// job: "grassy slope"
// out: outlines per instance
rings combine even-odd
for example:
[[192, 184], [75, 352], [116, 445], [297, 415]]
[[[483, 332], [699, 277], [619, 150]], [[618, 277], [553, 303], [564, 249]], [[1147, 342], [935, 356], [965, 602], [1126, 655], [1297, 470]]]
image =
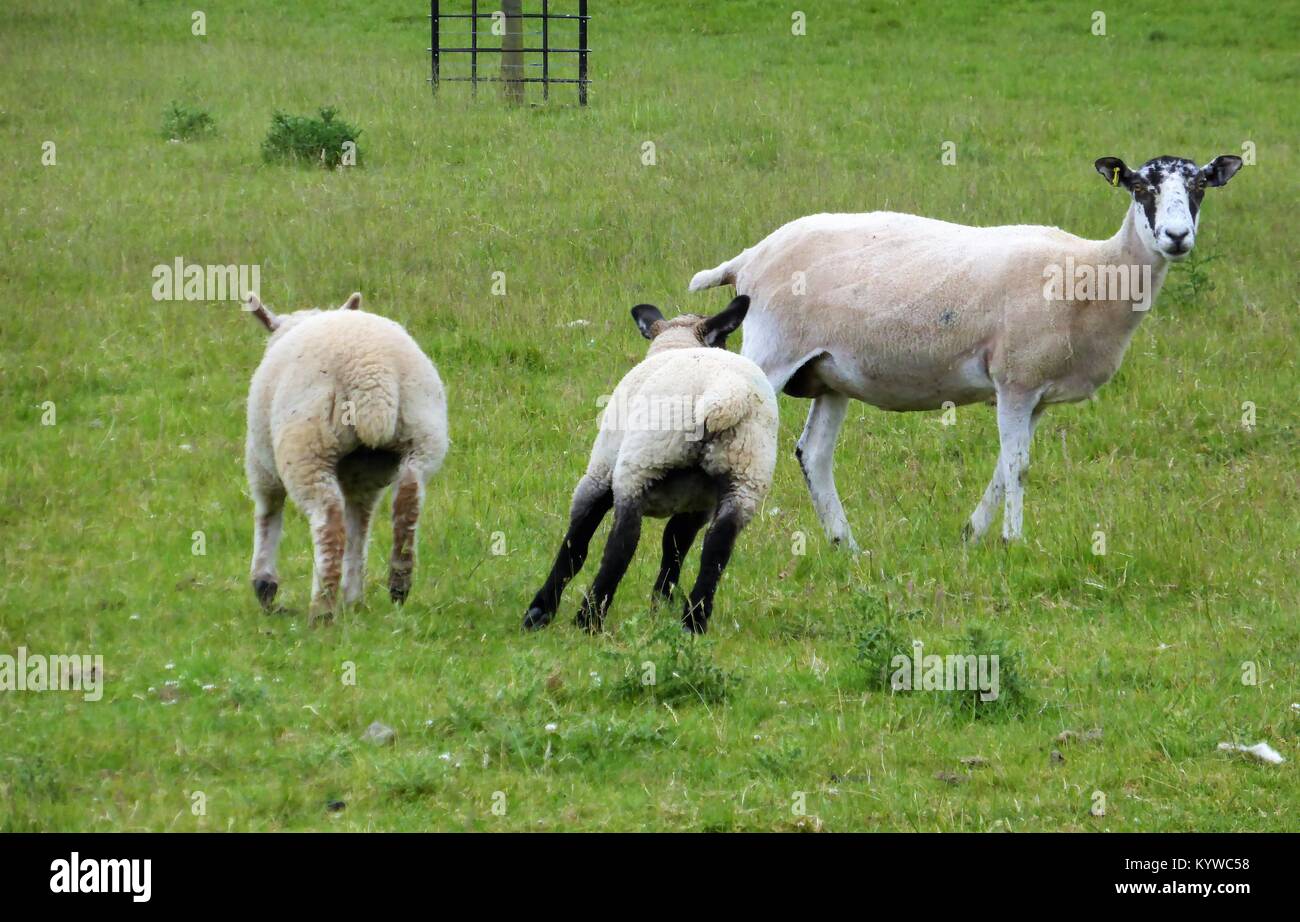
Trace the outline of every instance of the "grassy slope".
[[[103, 703], [36, 693], [0, 697], [0, 829], [794, 828], [794, 791], [828, 829], [1278, 829], [1294, 823], [1296, 807], [1298, 519], [1294, 225], [1299, 24], [1281, 4], [1184, 3], [1162, 13], [1112, 12], [1106, 38], [1090, 35], [1090, 6], [1061, 2], [953, 5], [805, 3], [809, 35], [792, 38], [783, 4], [596, 3], [593, 106], [508, 110], [455, 84], [433, 103], [424, 82], [426, 25], [417, 2], [236, 3], [209, 10], [207, 38], [189, 35], [189, 6], [155, 0], [77, 4], [15, 0], [0, 9], [0, 157], [5, 310], [0, 332], [0, 650], [102, 652], [109, 682]], [[1191, 298], [1181, 266], [1099, 402], [1053, 410], [1039, 430], [1022, 547], [963, 549], [956, 536], [990, 473], [997, 445], [991, 412], [964, 407], [950, 428], [934, 414], [889, 415], [855, 404], [839, 448], [839, 487], [865, 554], [853, 561], [826, 546], [792, 457], [784, 451], [772, 495], [723, 582], [714, 631], [682, 673], [695, 685], [735, 673], [728, 695], [659, 702], [627, 694], [624, 669], [675, 650], [674, 612], [647, 608], [659, 533], [649, 528], [603, 639], [591, 641], [562, 621], [540, 636], [520, 637], [516, 625], [555, 548], [603, 394], [644, 351], [626, 309], [644, 299], [673, 308], [717, 308], [728, 293], [685, 296], [685, 280], [801, 213], [888, 208], [978, 224], [1041, 222], [1099, 238], [1117, 227], [1125, 202], [1091, 171], [1094, 157], [1234, 153], [1251, 139], [1260, 163], [1208, 197], [1198, 248], [1216, 288]], [[452, 397], [453, 454], [430, 490], [412, 603], [395, 611], [380, 585], [389, 536], [381, 528], [372, 547], [369, 608], [322, 632], [304, 627], [311, 564], [302, 517], [291, 514], [280, 566], [287, 615], [260, 615], [246, 583], [251, 511], [241, 475], [242, 401], [263, 337], [232, 305], [152, 302], [150, 268], [180, 256], [195, 263], [260, 263], [263, 298], [278, 309], [336, 302], [360, 288], [371, 308], [402, 320], [437, 361]], [[869, 691], [854, 640], [883, 611], [934, 652], [954, 651], [974, 623], [1020, 650], [1034, 705], [1021, 718], [968, 722], [936, 697]], [[336, 174], [262, 166], [257, 149], [275, 108], [306, 113], [325, 103], [363, 127], [364, 169]], [[169, 145], [158, 136], [162, 110], [174, 97], [206, 105], [219, 125], [211, 141]], [[1291, 759], [1280, 768], [1248, 764], [1214, 751], [1223, 739], [1269, 740]], [[1105, 739], [1048, 761], [1058, 731], [1096, 726]], [[397, 746], [377, 751], [357, 739], [374, 718], [398, 728]], [[934, 778], [976, 753], [990, 761], [958, 786]], [[806, 405], [783, 397], [783, 445], [793, 445]], [[1238, 426], [1245, 400], [1259, 406], [1255, 432]], [[939, 165], [941, 141], [958, 142], [958, 166]], [[58, 166], [39, 165], [41, 141], [57, 142]], [[1094, 527], [1107, 531], [1108, 556], [1090, 555]], [[1088, 815], [1093, 790], [1109, 797], [1105, 819]], [[1260, 685], [1240, 684], [1244, 660], [1259, 664]], [[191, 815], [189, 792], [206, 792], [207, 816]], [[165, 680], [179, 681], [179, 702], [157, 700]], [[58, 425], [38, 424], [45, 400], [57, 403]], [[507, 272], [508, 297], [490, 294], [496, 270]], [[207, 533], [207, 556], [191, 555], [193, 531]], [[343, 661], [357, 663], [358, 685], [340, 683]], [[640, 165], [643, 142], [657, 144], [657, 166]], [[506, 792], [506, 815], [490, 812], [493, 791]], [[499, 530], [510, 552], [489, 553]]]

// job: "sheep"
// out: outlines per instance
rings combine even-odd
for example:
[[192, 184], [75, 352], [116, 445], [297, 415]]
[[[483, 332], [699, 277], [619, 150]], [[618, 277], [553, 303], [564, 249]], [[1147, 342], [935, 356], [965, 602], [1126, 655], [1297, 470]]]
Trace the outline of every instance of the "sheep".
[[1117, 234], [1095, 242], [1046, 226], [970, 227], [899, 213], [819, 214], [792, 221], [737, 256], [692, 278], [690, 291], [728, 284], [755, 299], [744, 325], [742, 353], [762, 367], [776, 389], [813, 401], [796, 452], [819, 517], [831, 541], [858, 550], [835, 486], [832, 468], [835, 441], [851, 397], [892, 411], [926, 410], [984, 401], [995, 403], [1001, 450], [992, 478], [963, 531], [967, 541], [977, 541], [989, 528], [1004, 500], [1003, 540], [1022, 537], [1023, 489], [1032, 434], [1046, 405], [1087, 399], [1117, 371], [1134, 331], [1157, 294], [1170, 263], [1184, 259], [1193, 247], [1204, 188], [1225, 185], [1243, 164], [1239, 157], [1224, 155], [1199, 168], [1185, 158], [1158, 157], [1131, 171], [1119, 158], [1099, 158], [1093, 166], [1112, 186], [1123, 186], [1133, 198]]
[[599, 633], [616, 589], [629, 564], [639, 540], [643, 515], [668, 519], [663, 535], [661, 564], [653, 594], [668, 599], [679, 579], [683, 559], [699, 531], [707, 524], [698, 577], [683, 606], [682, 627], [690, 633], [706, 632], [715, 592], [736, 540], [767, 494], [775, 466], [778, 417], [775, 393], [760, 369], [749, 360], [725, 350], [726, 337], [742, 323], [750, 301], [742, 295], [712, 318], [687, 313], [668, 320], [654, 305], [637, 305], [631, 312], [639, 330], [651, 343], [645, 359], [623, 377], [605, 406], [589, 463], [573, 494], [568, 530], [546, 581], [533, 599], [522, 624], [527, 631], [544, 627], [553, 619], [566, 584], [581, 570], [592, 537], [606, 512], [613, 508], [614, 520], [596, 578], [581, 604], [575, 623], [589, 632]]
[[341, 581], [344, 603], [357, 603], [363, 595], [367, 543], [373, 511], [382, 489], [393, 483], [393, 539], [389, 575], [389, 595], [399, 605], [409, 595], [414, 564], [416, 528], [427, 481], [440, 468], [449, 445], [445, 389], [433, 364], [399, 323], [360, 310], [361, 295], [355, 292], [338, 311], [302, 310], [277, 317], [252, 293], [245, 304], [270, 333], [264, 356], [251, 381], [247, 409], [246, 471], [256, 511], [251, 577], [254, 593], [264, 609], [270, 609], [278, 589], [277, 560], [286, 494], [308, 516], [314, 544], [313, 584], [309, 624], [333, 619]]

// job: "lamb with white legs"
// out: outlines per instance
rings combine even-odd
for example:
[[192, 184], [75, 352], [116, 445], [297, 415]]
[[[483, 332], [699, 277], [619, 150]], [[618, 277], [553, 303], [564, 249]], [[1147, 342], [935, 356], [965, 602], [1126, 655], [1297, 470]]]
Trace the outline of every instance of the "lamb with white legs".
[[1159, 157], [1132, 171], [1118, 158], [1100, 158], [1093, 166], [1111, 185], [1124, 187], [1133, 198], [1120, 230], [1108, 240], [1093, 241], [1045, 226], [971, 227], [897, 213], [819, 214], [792, 221], [732, 259], [691, 279], [690, 291], [729, 284], [753, 299], [744, 327], [742, 354], [758, 363], [777, 390], [814, 401], [796, 451], [821, 522], [832, 541], [856, 548], [832, 475], [833, 448], [851, 397], [893, 411], [924, 410], [983, 401], [996, 403], [1001, 452], [991, 480], [967, 526], [967, 537], [979, 539], [1004, 501], [1003, 539], [1021, 538], [1024, 485], [1032, 433], [1045, 405], [1086, 399], [1115, 374], [1136, 327], [1157, 295], [1170, 262], [1184, 258], [1193, 247], [1204, 189], [1226, 184], [1243, 163], [1229, 154], [1200, 167], [1185, 158]]
[[645, 359], [622, 379], [606, 405], [587, 469], [574, 491], [568, 530], [547, 580], [532, 601], [524, 620], [525, 629], [539, 629], [552, 621], [565, 586], [583, 566], [590, 541], [606, 512], [614, 509], [614, 520], [597, 574], [576, 618], [579, 626], [597, 633], [639, 541], [642, 516], [669, 517], [663, 536], [663, 556], [654, 591], [667, 598], [678, 581], [683, 559], [699, 530], [707, 524], [698, 577], [684, 604], [682, 623], [686, 631], [705, 632], [712, 611], [714, 594], [739, 532], [749, 522], [769, 490], [776, 460], [777, 410], [775, 393], [761, 370], [750, 361], [725, 349], [726, 338], [743, 320], [750, 299], [741, 295], [715, 317], [684, 315], [668, 320], [652, 305], [639, 305], [631, 311], [641, 333], [652, 342]]
[[354, 603], [362, 597], [367, 543], [373, 510], [384, 487], [394, 483], [392, 548], [388, 587], [393, 602], [404, 602], [410, 590], [414, 560], [416, 527], [427, 480], [438, 470], [449, 447], [445, 390], [433, 364], [399, 323], [359, 310], [361, 294], [353, 294], [339, 311], [304, 310], [276, 317], [252, 294], [246, 306], [271, 332], [261, 364], [253, 375], [249, 391], [246, 470], [256, 509], [252, 581], [257, 599], [269, 609], [278, 589], [277, 560], [286, 494], [310, 519], [315, 553], [310, 621], [331, 618], [336, 610], [341, 581], [344, 601]]

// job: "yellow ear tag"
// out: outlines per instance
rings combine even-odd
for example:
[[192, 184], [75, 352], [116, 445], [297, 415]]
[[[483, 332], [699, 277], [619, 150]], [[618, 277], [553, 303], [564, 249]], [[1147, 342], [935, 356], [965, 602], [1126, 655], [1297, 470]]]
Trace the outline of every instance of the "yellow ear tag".
[[1113, 169], [1113, 174], [1111, 183], [1113, 187], [1118, 187], [1119, 183], [1119, 177], [1120, 169], [1117, 167]]

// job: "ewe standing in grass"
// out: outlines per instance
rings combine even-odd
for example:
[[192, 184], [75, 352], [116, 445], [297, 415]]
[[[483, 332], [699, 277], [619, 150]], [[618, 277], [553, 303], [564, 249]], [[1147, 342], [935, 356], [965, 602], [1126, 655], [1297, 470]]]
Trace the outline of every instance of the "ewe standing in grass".
[[988, 530], [1004, 497], [1003, 538], [1011, 541], [1022, 535], [1023, 486], [1031, 437], [1045, 405], [1087, 399], [1117, 371], [1133, 333], [1158, 292], [1170, 262], [1184, 259], [1193, 247], [1204, 189], [1226, 184], [1243, 163], [1237, 156], [1220, 156], [1202, 168], [1183, 158], [1158, 157], [1132, 172], [1117, 158], [1099, 158], [1094, 167], [1113, 186], [1123, 186], [1133, 198], [1119, 232], [1105, 241], [1092, 241], [1044, 226], [971, 227], [897, 213], [819, 214], [792, 221], [726, 263], [694, 275], [690, 291], [728, 284], [755, 299], [745, 323], [742, 353], [762, 367], [776, 389], [814, 400], [796, 451], [822, 525], [832, 540], [857, 550], [832, 477], [834, 444], [850, 397], [894, 411], [924, 410], [983, 401], [995, 403], [1001, 448], [995, 471], [965, 530], [973, 540]]
[[315, 555], [310, 621], [333, 617], [341, 580], [345, 602], [356, 602], [362, 598], [367, 544], [372, 513], [382, 490], [393, 482], [393, 540], [389, 579], [390, 597], [401, 604], [409, 593], [414, 561], [416, 528], [426, 482], [440, 467], [448, 446], [445, 391], [434, 366], [399, 323], [359, 310], [361, 295], [355, 292], [338, 311], [306, 310], [276, 317], [252, 294], [246, 306], [271, 332], [262, 362], [251, 379], [245, 465], [256, 508], [252, 582], [258, 600], [268, 609], [279, 587], [276, 563], [286, 493], [310, 519]]
[[523, 621], [526, 629], [542, 628], [552, 620], [567, 582], [583, 567], [591, 537], [607, 511], [613, 507], [614, 520], [598, 573], [576, 616], [578, 625], [596, 633], [639, 542], [642, 516], [670, 517], [664, 532], [662, 561], [654, 591], [667, 598], [679, 579], [683, 558], [700, 529], [711, 520], [703, 544], [699, 574], [684, 606], [683, 628], [697, 633], [706, 631], [719, 579], [730, 557], [737, 534], [751, 518], [770, 487], [775, 462], [778, 419], [775, 393], [761, 370], [750, 361], [725, 349], [726, 337], [743, 321], [750, 300], [742, 295], [712, 318], [684, 314], [667, 321], [653, 305], [638, 305], [631, 312], [642, 334], [652, 342], [646, 358], [622, 379], [607, 403], [589, 464], [573, 495], [569, 528], [548, 579], [536, 595]]

